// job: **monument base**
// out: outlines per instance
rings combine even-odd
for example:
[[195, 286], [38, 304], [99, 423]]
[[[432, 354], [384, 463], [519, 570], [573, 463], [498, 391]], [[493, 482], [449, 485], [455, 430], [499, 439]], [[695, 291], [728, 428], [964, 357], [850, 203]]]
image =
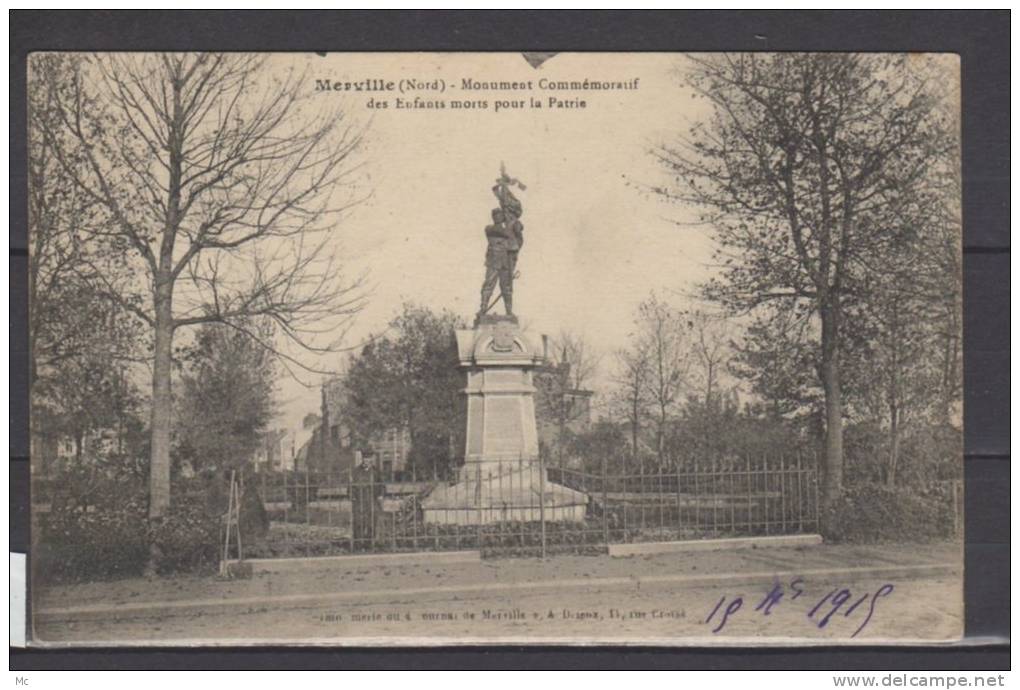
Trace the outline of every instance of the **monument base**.
[[466, 464], [462, 469], [460, 481], [454, 484], [437, 486], [422, 503], [425, 524], [438, 525], [478, 525], [505, 522], [536, 522], [543, 520], [550, 522], [579, 522], [585, 520], [588, 498], [586, 494], [549, 481], [537, 462], [518, 462], [502, 463], [483, 462]]
[[458, 329], [456, 333], [459, 362], [466, 375], [466, 425], [464, 463], [457, 483], [436, 487], [422, 502], [425, 523], [435, 525], [480, 525], [506, 522], [569, 521], [584, 521], [588, 500], [586, 494], [548, 481], [545, 470], [537, 460], [539, 449], [535, 410], [533, 371], [544, 361], [544, 348], [538, 350], [523, 331], [514, 315], [478, 314], [474, 329]]

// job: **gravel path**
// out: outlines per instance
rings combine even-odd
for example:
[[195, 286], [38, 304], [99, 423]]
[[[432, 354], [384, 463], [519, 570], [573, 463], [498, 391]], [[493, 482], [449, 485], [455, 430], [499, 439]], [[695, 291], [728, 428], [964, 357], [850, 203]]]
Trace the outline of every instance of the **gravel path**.
[[[589, 642], [693, 644], [713, 639], [736, 643], [742, 640], [793, 642], [945, 640], [958, 638], [962, 630], [962, 580], [959, 575], [924, 571], [925, 564], [961, 564], [959, 544], [917, 546], [776, 548], [661, 555], [614, 559], [606, 556], [492, 560], [473, 563], [360, 567], [259, 575], [248, 581], [219, 581], [213, 578], [185, 577], [48, 587], [34, 592], [37, 641], [94, 644], [113, 641], [164, 644], [258, 641], [292, 642], [448, 644], [458, 642]], [[750, 581], [733, 574], [760, 573]], [[105, 611], [80, 612], [91, 607], [106, 607]]]

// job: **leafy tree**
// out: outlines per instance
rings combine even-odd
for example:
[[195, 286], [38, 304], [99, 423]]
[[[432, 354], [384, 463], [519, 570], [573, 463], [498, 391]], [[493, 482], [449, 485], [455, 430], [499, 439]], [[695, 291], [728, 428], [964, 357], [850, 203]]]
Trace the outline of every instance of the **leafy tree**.
[[751, 392], [764, 404], [763, 414], [774, 420], [792, 419], [797, 421], [817, 415], [823, 406], [817, 369], [817, 349], [812, 341], [809, 312], [784, 305], [777, 305], [770, 309], [762, 309], [744, 331], [743, 336], [735, 347], [734, 357], [729, 367], [736, 376], [751, 383]]
[[104, 215], [101, 228], [89, 232], [112, 241], [138, 278], [133, 291], [109, 284], [104, 294], [145, 323], [150, 337], [152, 371], [149, 518], [160, 519], [170, 506], [171, 382], [174, 335], [181, 327], [224, 322], [256, 339], [260, 334], [246, 330], [250, 319], [271, 319], [283, 344], [262, 342], [285, 360], [298, 363], [286, 350], [290, 345], [320, 353], [335, 350], [337, 335], [360, 305], [353, 282], [340, 272], [334, 226], [354, 199], [348, 184], [351, 158], [360, 138], [341, 112], [310, 105], [313, 92], [300, 72], [270, 69], [265, 56], [213, 53], [95, 54], [63, 69], [59, 80], [42, 75], [31, 87], [49, 90], [61, 136], [74, 145], [57, 151], [60, 166], [73, 187]]
[[946, 112], [940, 110], [915, 56], [779, 53], [699, 56], [690, 58], [689, 85], [711, 105], [711, 115], [677, 143], [663, 146], [655, 153], [673, 176], [673, 184], [659, 191], [669, 199], [703, 208], [701, 220], [714, 229], [721, 275], [704, 286], [706, 296], [741, 314], [778, 302], [808, 305], [819, 328], [815, 343], [825, 414], [824, 507], [832, 505], [841, 492], [843, 471], [843, 395], [842, 356], [848, 328], [848, 307], [861, 292], [861, 280], [873, 270], [868, 262], [885, 253], [905, 226], [894, 218], [932, 185], [932, 164], [957, 151], [947, 134]]
[[[59, 101], [69, 96], [75, 57], [49, 53], [32, 59], [32, 78], [49, 82], [50, 88], [30, 89], [28, 106], [29, 334], [29, 374], [32, 402], [32, 441], [46, 441], [45, 445], [34, 449], [33, 456], [46, 456], [45, 446], [53, 446], [63, 438], [74, 441], [75, 464], [88, 465], [88, 472], [98, 472], [101, 459], [87, 444], [96, 434], [106, 430], [115, 432], [118, 455], [131, 454], [139, 448], [128, 430], [136, 427], [140, 396], [132, 380], [130, 362], [137, 358], [141, 343], [140, 323], [106, 295], [107, 286], [128, 286], [132, 275], [121, 263], [116, 245], [105, 236], [105, 218], [89, 196], [76, 187], [61, 161], [74, 161], [74, 147], [59, 122]], [[97, 131], [100, 125], [88, 108], [81, 121], [82, 130]]]
[[392, 321], [386, 334], [372, 340], [350, 364], [345, 379], [349, 408], [354, 435], [362, 443], [388, 430], [406, 428], [410, 434], [410, 464], [418, 476], [427, 476], [447, 468], [452, 459], [463, 452], [459, 442], [465, 424], [463, 414], [463, 374], [458, 368], [454, 330], [466, 326], [460, 317], [448, 311], [436, 313], [424, 307], [406, 303], [401, 313]]
[[720, 390], [707, 401], [699, 396], [691, 396], [676, 419], [670, 425], [667, 431], [665, 442], [667, 452], [675, 465], [693, 469], [695, 464], [700, 467], [719, 466], [721, 462], [729, 460], [746, 452], [746, 442], [750, 435], [747, 431], [749, 418], [741, 414], [735, 391]]
[[260, 342], [272, 340], [272, 322], [248, 324], [243, 332], [224, 324], [206, 324], [198, 329], [194, 343], [186, 350], [180, 379], [181, 391], [178, 397], [177, 432], [179, 457], [188, 460], [196, 471], [211, 470], [244, 469], [250, 462], [275, 412], [274, 395], [276, 373], [273, 354], [249, 336], [248, 332], [258, 332]]
[[625, 464], [628, 452], [628, 441], [625, 428], [618, 423], [608, 420], [599, 420], [582, 432], [570, 435], [568, 440], [570, 456], [583, 459], [582, 471], [593, 474], [621, 474], [627, 471]]

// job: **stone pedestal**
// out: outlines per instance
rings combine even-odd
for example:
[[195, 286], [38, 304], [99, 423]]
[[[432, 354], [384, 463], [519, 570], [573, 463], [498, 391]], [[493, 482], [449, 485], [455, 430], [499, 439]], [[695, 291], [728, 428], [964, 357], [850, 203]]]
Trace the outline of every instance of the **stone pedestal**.
[[587, 501], [585, 494], [548, 481], [538, 459], [538, 441], [535, 413], [533, 370], [542, 363], [544, 355], [521, 330], [516, 318], [511, 316], [482, 316], [471, 330], [461, 330], [456, 333], [460, 365], [466, 373], [467, 424], [465, 446], [465, 463], [455, 484], [437, 487], [423, 502], [425, 522], [429, 524], [485, 524], [503, 521], [579, 521], [584, 519]]

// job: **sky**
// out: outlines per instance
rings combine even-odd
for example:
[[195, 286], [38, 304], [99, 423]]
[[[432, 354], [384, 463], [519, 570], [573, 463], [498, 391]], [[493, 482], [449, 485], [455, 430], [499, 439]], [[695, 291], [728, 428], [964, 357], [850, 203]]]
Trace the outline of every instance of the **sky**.
[[[478, 308], [486, 243], [483, 231], [495, 202], [491, 190], [502, 160], [510, 174], [528, 185], [521, 193], [525, 242], [518, 264], [520, 275], [514, 286], [514, 310], [531, 333], [553, 335], [565, 331], [583, 335], [604, 358], [596, 387], [604, 386], [609, 376], [613, 351], [626, 345], [637, 305], [653, 291], [681, 306], [689, 300], [685, 295], [710, 273], [711, 243], [706, 231], [676, 224], [691, 219], [692, 210], [668, 204], [641, 189], [669, 179], [648, 152], [654, 145], [672, 139], [704, 114], [677, 73], [685, 58], [672, 54], [560, 54], [535, 69], [518, 53], [486, 54], [402, 54], [274, 55], [274, 64], [307, 66], [313, 79], [340, 81], [415, 79], [446, 82], [446, 93], [422, 93], [423, 100], [446, 100], [447, 109], [395, 109], [395, 98], [413, 99], [394, 90], [382, 96], [391, 103], [385, 111], [366, 107], [371, 94], [340, 91], [315, 92], [313, 103], [345, 109], [365, 128], [365, 141], [358, 155], [358, 184], [369, 196], [340, 220], [335, 232], [347, 273], [367, 276], [368, 300], [347, 336], [351, 347], [384, 329], [404, 301], [455, 311], [469, 321]], [[280, 382], [280, 425], [292, 428], [319, 406], [319, 391], [286, 378]], [[636, 90], [570, 92], [539, 89], [538, 79], [552, 80], [639, 81]], [[586, 100], [586, 108], [494, 109], [495, 101], [539, 99], [545, 107], [550, 97]], [[531, 92], [462, 91], [462, 79], [532, 81]], [[451, 110], [450, 99], [489, 100], [487, 110]], [[328, 361], [308, 361], [318, 368], [334, 368], [338, 363], [335, 355]]]

